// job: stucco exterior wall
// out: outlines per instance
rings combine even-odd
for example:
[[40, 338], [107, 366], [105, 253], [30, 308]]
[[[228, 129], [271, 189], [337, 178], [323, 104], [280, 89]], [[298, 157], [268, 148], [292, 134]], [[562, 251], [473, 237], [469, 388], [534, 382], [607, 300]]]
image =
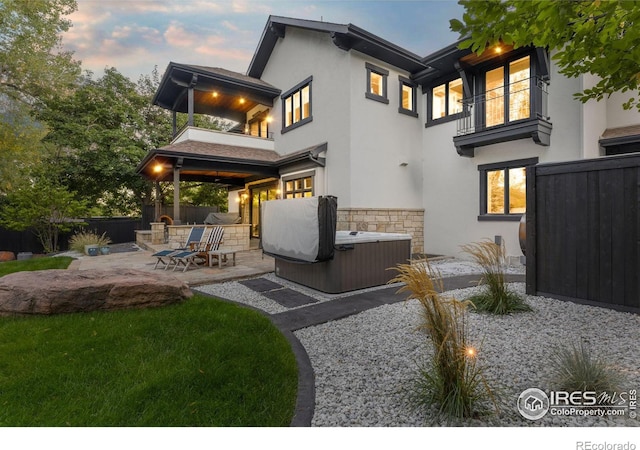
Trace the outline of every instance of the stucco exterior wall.
[[[351, 94], [350, 165], [351, 169], [350, 176], [351, 202], [347, 205], [343, 204], [338, 206], [364, 208], [422, 208], [422, 186], [421, 153], [423, 121], [422, 115], [423, 107], [419, 87], [416, 86], [418, 118], [397, 112], [400, 105], [400, 86], [399, 75], [408, 78], [409, 74], [380, 61], [352, 50], [350, 88]], [[387, 91], [388, 105], [365, 97], [367, 78], [366, 62], [389, 71], [387, 78]]]
[[550, 147], [536, 145], [530, 138], [475, 148], [475, 158], [465, 158], [458, 155], [452, 140], [456, 132], [455, 121], [426, 128], [423, 137], [423, 156], [425, 225], [425, 252], [461, 257], [467, 257], [460, 250], [461, 245], [486, 239], [493, 240], [496, 235], [503, 236], [508, 256], [519, 257], [521, 253], [518, 237], [519, 222], [478, 220], [480, 209], [480, 174], [477, 167], [481, 165], [537, 157], [540, 163], [578, 159], [582, 157], [583, 131], [581, 121], [582, 105], [572, 98], [572, 94], [580, 89], [580, 80], [564, 78], [552, 70], [548, 101], [548, 109], [553, 127]]
[[350, 182], [350, 160], [349, 156], [350, 114], [349, 101], [350, 53], [339, 49], [332, 42], [329, 34], [298, 29], [289, 27], [284, 38], [278, 40], [261, 78], [286, 92], [309, 77], [313, 76], [311, 95], [311, 109], [312, 121], [288, 132], [282, 133], [282, 102], [279, 98], [275, 101], [272, 115], [274, 119], [271, 125], [273, 131], [276, 151], [284, 155], [315, 145], [327, 142], [327, 176], [323, 182], [322, 191], [317, 188], [317, 195], [336, 195], [340, 205], [348, 205], [351, 201]]

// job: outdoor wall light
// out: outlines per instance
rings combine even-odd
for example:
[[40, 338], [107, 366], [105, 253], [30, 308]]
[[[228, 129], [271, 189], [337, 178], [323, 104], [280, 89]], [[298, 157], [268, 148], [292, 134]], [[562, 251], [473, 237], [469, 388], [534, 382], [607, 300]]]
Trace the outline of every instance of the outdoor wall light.
[[242, 96], [239, 100], [240, 105], [241, 104], [245, 104], [245, 100], [246, 101]]
[[266, 118], [267, 123], [272, 123], [273, 121], [273, 117], [269, 115]]
[[477, 352], [475, 348], [471, 347], [467, 347], [465, 350], [466, 357], [473, 358], [477, 355]]
[[219, 95], [217, 91], [213, 91], [212, 94], [213, 97], [216, 98], [219, 96]]

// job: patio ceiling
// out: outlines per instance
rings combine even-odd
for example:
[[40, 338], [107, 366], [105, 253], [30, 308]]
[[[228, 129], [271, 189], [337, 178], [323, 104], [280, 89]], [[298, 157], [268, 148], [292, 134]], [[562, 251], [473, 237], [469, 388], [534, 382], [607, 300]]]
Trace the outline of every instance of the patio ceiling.
[[246, 113], [258, 105], [272, 107], [273, 101], [282, 91], [261, 80], [221, 68], [217, 68], [182, 64], [171, 62], [168, 66], [153, 100], [153, 104], [175, 112], [189, 113], [189, 90], [193, 88], [193, 112], [199, 114], [205, 114], [224, 118], [238, 122], [245, 123]]

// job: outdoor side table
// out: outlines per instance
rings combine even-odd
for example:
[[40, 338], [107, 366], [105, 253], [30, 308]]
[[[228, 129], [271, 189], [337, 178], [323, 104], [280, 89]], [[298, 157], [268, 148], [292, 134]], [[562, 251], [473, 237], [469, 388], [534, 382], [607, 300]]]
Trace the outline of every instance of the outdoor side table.
[[[223, 256], [226, 257], [232, 254], [232, 265], [235, 266], [236, 264], [236, 250], [213, 250], [209, 252], [210, 257], [209, 258], [209, 267], [213, 267], [213, 258], [210, 256], [217, 256], [218, 264], [219, 268], [222, 268]], [[228, 257], [227, 259], [227, 265], [228, 263]]]

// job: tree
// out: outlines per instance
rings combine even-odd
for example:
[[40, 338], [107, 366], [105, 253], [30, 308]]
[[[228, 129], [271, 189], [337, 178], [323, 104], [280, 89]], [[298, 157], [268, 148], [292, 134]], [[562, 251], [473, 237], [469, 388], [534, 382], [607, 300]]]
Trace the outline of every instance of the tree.
[[64, 17], [77, 9], [76, 0], [3, 0], [0, 4], [0, 97], [6, 96], [11, 99], [31, 105], [43, 99], [48, 98], [54, 93], [67, 90], [74, 84], [80, 72], [80, 63], [73, 60], [72, 53], [61, 51], [61, 35], [71, 27], [71, 22]]
[[[594, 87], [575, 94], [576, 98], [583, 102], [593, 99], [599, 100], [615, 92], [638, 92], [640, 85], [640, 2], [618, 0], [560, 1], [538, 0], [525, 1], [513, 0], [489, 0], [485, 1], [459, 0], [465, 9], [462, 22], [456, 19], [450, 21], [451, 29], [466, 38], [460, 46], [481, 54], [486, 48], [501, 42], [516, 48], [530, 45], [547, 48], [551, 51], [561, 73], [569, 77], [577, 77], [582, 74], [596, 74], [600, 80]], [[640, 99], [633, 96], [623, 105], [625, 109], [640, 108]]]
[[153, 119], [148, 109], [149, 99], [138, 91], [138, 86], [115, 69], [111, 67], [96, 81], [90, 72], [80, 79], [79, 85], [71, 95], [54, 96], [46, 102], [46, 106], [38, 115], [38, 119], [47, 124], [49, 130], [44, 140], [59, 149], [49, 164], [52, 176], [57, 176], [59, 181], [73, 191], [79, 192], [96, 207], [95, 213], [107, 215], [132, 213], [139, 210], [140, 204], [151, 189], [148, 183], [135, 173], [135, 168], [149, 149], [156, 145], [158, 121]]
[[32, 183], [27, 183], [11, 192], [6, 198], [6, 202], [0, 212], [0, 222], [5, 228], [21, 231], [32, 228], [47, 254], [58, 249], [58, 239], [60, 232], [70, 231], [76, 226], [83, 224], [72, 220], [84, 215], [87, 208], [85, 202], [77, 199], [75, 194], [59, 184], [52, 181], [46, 177], [40, 177]]
[[0, 151], [0, 198], [13, 189], [18, 181], [27, 177], [30, 169], [40, 163], [46, 152], [41, 140], [46, 131], [43, 125], [33, 120], [32, 112], [55, 93], [68, 93], [74, 84], [80, 71], [79, 62], [73, 60], [70, 52], [60, 52], [61, 33], [69, 28], [70, 22], [63, 17], [77, 9], [75, 0], [2, 0], [0, 4]]

